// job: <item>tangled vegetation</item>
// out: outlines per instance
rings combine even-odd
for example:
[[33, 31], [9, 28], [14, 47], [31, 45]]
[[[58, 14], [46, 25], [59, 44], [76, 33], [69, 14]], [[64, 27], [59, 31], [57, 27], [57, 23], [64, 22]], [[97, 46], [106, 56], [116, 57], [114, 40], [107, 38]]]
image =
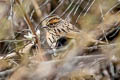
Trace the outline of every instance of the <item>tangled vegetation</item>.
[[[120, 78], [120, 31], [120, 0], [0, 0], [0, 57], [0, 80], [119, 80]], [[57, 41], [62, 47], [56, 49], [52, 49], [48, 44], [46, 38], [46, 33], [42, 26], [42, 21], [46, 18], [52, 15], [56, 15], [69, 22], [80, 30], [80, 33], [72, 32], [74, 33], [68, 33], [64, 34], [65, 38], [63, 37], [57, 40]], [[61, 39], [66, 41], [65, 45], [62, 44]]]

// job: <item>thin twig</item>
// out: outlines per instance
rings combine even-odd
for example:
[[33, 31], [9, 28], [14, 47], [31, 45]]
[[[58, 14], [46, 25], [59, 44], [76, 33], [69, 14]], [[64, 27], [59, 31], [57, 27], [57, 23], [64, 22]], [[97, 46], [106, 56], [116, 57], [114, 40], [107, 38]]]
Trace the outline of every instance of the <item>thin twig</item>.
[[26, 41], [30, 41], [28, 39], [24, 39], [22, 40], [0, 40], [0, 42], [19, 42]]

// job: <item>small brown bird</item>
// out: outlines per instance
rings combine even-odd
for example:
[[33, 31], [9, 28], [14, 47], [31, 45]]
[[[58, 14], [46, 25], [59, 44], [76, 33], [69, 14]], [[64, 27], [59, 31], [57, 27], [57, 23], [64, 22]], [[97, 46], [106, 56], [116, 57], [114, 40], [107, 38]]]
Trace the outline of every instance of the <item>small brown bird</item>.
[[69, 33], [74, 32], [79, 32], [79, 29], [78, 29], [69, 22], [65, 20], [64, 20], [58, 16], [57, 15], [53, 15], [51, 16], [50, 16], [46, 18], [42, 21], [42, 28], [44, 28], [46, 32], [46, 37], [48, 45], [53, 49], [54, 49], [58, 46], [61, 46], [61, 44], [57, 44], [58, 39], [59, 40], [63, 41], [63, 45], [65, 40], [66, 40], [64, 35], [69, 32]]

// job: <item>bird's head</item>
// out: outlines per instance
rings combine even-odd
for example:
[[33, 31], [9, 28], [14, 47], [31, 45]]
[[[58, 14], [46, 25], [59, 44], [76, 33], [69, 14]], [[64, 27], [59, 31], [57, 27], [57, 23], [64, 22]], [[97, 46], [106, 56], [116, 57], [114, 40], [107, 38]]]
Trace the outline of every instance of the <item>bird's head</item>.
[[55, 24], [59, 23], [61, 19], [60, 17], [56, 15], [51, 15], [53, 16], [49, 16], [45, 18], [42, 22], [42, 28], [54, 28], [55, 26]]

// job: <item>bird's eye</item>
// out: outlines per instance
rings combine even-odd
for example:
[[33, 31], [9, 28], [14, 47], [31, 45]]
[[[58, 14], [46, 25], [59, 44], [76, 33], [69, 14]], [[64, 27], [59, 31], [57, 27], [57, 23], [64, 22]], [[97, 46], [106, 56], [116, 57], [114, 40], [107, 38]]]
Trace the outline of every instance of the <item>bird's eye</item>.
[[56, 47], [57, 48], [59, 48], [65, 46], [67, 43], [67, 38], [65, 37], [61, 37], [61, 38], [57, 40]]

